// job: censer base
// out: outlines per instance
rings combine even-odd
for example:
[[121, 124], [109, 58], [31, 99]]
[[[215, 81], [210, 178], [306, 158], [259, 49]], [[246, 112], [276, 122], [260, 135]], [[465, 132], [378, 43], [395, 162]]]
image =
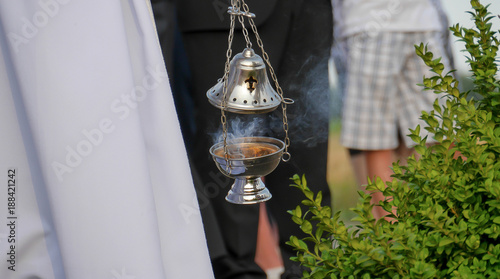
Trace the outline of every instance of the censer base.
[[226, 200], [234, 204], [254, 204], [267, 201], [267, 200], [271, 199], [272, 195], [266, 187], [261, 178], [236, 178], [234, 183], [231, 188], [226, 197]]
[[[277, 139], [265, 137], [245, 137], [228, 140], [226, 150], [224, 150], [224, 142], [217, 143], [210, 148], [210, 152], [218, 168], [224, 175], [235, 179], [235, 181], [226, 197], [226, 201], [236, 204], [253, 204], [266, 201], [270, 199], [271, 195], [265, 186], [261, 178], [271, 173], [278, 165], [282, 157], [283, 151], [285, 146], [284, 142]], [[227, 157], [224, 155], [227, 151]]]

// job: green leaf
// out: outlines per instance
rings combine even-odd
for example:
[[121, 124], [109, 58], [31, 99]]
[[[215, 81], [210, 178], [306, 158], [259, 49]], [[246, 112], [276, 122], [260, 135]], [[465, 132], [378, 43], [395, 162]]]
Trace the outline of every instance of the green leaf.
[[441, 107], [441, 106], [438, 101], [438, 100], [437, 98], [433, 105], [434, 110], [439, 113], [441, 113], [442, 112]]
[[479, 247], [480, 243], [480, 239], [479, 237], [475, 235], [471, 235], [465, 242], [468, 247], [472, 249], [477, 249]]
[[322, 193], [323, 192], [319, 191], [316, 196], [315, 200], [315, 204], [316, 202], [319, 206], [321, 204], [322, 200]]
[[302, 225], [300, 227], [304, 233], [310, 234], [312, 231], [312, 224], [307, 220], [303, 220]]
[[305, 196], [310, 200], [314, 200], [314, 193], [310, 190], [307, 189], [303, 191]]
[[303, 175], [302, 178], [302, 186], [306, 189], [308, 189], [307, 185], [307, 181], [305, 175]]
[[323, 234], [324, 230], [323, 228], [317, 228], [315, 234], [316, 239], [320, 240]]
[[301, 218], [302, 216], [302, 210], [300, 206], [298, 205], [297, 205], [294, 211], [292, 212], [294, 212], [294, 216]]
[[424, 155], [426, 151], [426, 148], [424, 146], [418, 145], [414, 147], [416, 152], [419, 154]]
[[362, 249], [362, 245], [360, 244], [359, 240], [355, 239], [352, 239], [350, 242], [350, 244], [353, 248], [357, 250], [361, 250]]
[[298, 247], [300, 247], [300, 243], [298, 237], [294, 236], [291, 236], [290, 238], [290, 242], [293, 246]]
[[307, 251], [308, 251], [308, 247], [306, 243], [303, 241], [299, 239], [298, 242], [299, 242], [299, 246], [302, 250]]
[[441, 246], [445, 246], [454, 242], [452, 239], [448, 238], [442, 238], [439, 243], [440, 248]]
[[402, 255], [392, 255], [391, 258], [392, 261], [400, 261], [406, 258]]
[[391, 246], [391, 250], [400, 251], [405, 249], [405, 248], [401, 243], [397, 242], [396, 242]]
[[379, 177], [377, 177], [376, 180], [375, 184], [377, 189], [378, 190], [382, 192], [385, 190], [386, 186], [383, 180]]
[[360, 257], [356, 259], [356, 264], [358, 264], [358, 265], [370, 260], [372, 259], [370, 257], [366, 255], [364, 255], [360, 256]]
[[306, 206], [310, 207], [314, 207], [314, 203], [312, 201], [308, 200], [303, 200], [301, 203]]
[[292, 221], [297, 224], [300, 225], [302, 225], [303, 221], [304, 220], [296, 216], [292, 216]]
[[378, 191], [377, 185], [375, 183], [371, 183], [369, 182], [368, 186], [367, 184], [365, 190], [370, 192], [377, 191]]

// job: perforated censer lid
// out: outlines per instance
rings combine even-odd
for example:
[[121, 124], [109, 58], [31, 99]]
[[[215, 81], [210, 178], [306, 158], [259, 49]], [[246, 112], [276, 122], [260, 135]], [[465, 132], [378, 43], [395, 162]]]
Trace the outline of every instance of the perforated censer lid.
[[[279, 94], [273, 88], [269, 82], [265, 64], [262, 58], [258, 55], [250, 48], [246, 48], [231, 60], [228, 78], [226, 98], [226, 111], [243, 114], [247, 114], [266, 113], [272, 111], [278, 107], [282, 100]], [[207, 96], [211, 104], [220, 109], [222, 105], [223, 89], [224, 80], [220, 79], [217, 84], [207, 91]]]

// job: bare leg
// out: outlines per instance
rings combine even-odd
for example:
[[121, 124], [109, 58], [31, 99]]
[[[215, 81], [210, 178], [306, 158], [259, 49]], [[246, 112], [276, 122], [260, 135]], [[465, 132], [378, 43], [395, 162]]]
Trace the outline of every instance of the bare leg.
[[[368, 175], [369, 179], [374, 179], [374, 177], [379, 177], [385, 182], [392, 180], [391, 176], [393, 172], [390, 167], [394, 161], [394, 150], [371, 150], [366, 152], [366, 163]], [[373, 214], [376, 219], [380, 219], [387, 214], [381, 207], [377, 206], [373, 208]], [[377, 204], [385, 197], [379, 192], [372, 194], [372, 204]]]
[[366, 155], [364, 151], [360, 151], [360, 152], [353, 153], [355, 152], [350, 152], [350, 161], [351, 167], [354, 172], [355, 178], [358, 186], [365, 185], [367, 184], [367, 176], [368, 178], [366, 163]]
[[395, 160], [400, 160], [400, 164], [402, 165], [406, 165], [408, 157], [415, 153], [415, 156], [416, 154], [418, 160], [418, 154], [416, 153], [413, 148], [409, 148], [404, 144], [400, 144], [400, 145], [395, 151], [395, 156], [396, 156]]
[[265, 203], [260, 204], [259, 216], [258, 231], [256, 253], [255, 258], [255, 262], [265, 271], [269, 278], [271, 278], [269, 273], [272, 272], [281, 274], [284, 269], [283, 263], [280, 252], [278, 240], [279, 237], [277, 233], [272, 227], [268, 218], [267, 209]]

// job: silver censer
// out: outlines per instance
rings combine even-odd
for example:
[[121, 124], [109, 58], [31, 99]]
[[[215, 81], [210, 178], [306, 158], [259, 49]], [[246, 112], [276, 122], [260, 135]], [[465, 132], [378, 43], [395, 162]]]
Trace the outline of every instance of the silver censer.
[[[227, 9], [231, 19], [231, 27], [228, 41], [229, 45], [226, 55], [226, 64], [223, 78], [219, 79], [217, 83], [207, 91], [207, 97], [210, 103], [221, 110], [221, 119], [223, 134], [223, 141], [215, 144], [209, 150], [219, 170], [225, 175], [236, 180], [235, 181], [226, 197], [226, 201], [237, 204], [253, 204], [269, 200], [272, 196], [261, 178], [273, 172], [281, 160], [287, 161], [291, 158], [288, 149], [290, 142], [288, 135], [288, 123], [286, 113], [286, 106], [293, 103], [293, 100], [283, 97], [283, 93], [264, 48], [253, 19], [255, 15], [249, 12], [248, 6], [244, 0], [231, 0], [232, 5]], [[243, 114], [269, 113], [281, 105], [283, 112], [283, 126], [285, 133], [284, 141], [268, 137], [245, 137], [227, 140], [227, 112]], [[245, 49], [231, 59], [231, 48], [236, 17], [241, 24], [244, 36], [247, 44]], [[244, 25], [245, 19], [247, 19], [255, 35], [258, 44], [265, 60], [254, 52], [247, 30]], [[266, 64], [268, 65], [276, 90], [271, 85], [267, 75]]]

